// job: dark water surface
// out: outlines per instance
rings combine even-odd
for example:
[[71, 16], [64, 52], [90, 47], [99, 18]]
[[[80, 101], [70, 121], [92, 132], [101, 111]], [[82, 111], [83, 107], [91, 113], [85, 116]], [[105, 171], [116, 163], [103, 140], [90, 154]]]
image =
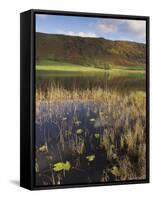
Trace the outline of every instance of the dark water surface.
[[113, 75], [109, 73], [105, 73], [98, 75], [85, 75], [81, 74], [75, 76], [74, 73], [71, 77], [70, 75], [65, 76], [59, 76], [54, 74], [53, 76], [47, 76], [47, 74], [42, 76], [41, 73], [37, 72], [36, 87], [40, 88], [44, 91], [49, 87], [53, 85], [58, 85], [63, 87], [68, 90], [79, 89], [85, 89], [89, 88], [90, 89], [99, 87], [103, 89], [116, 90], [124, 92], [129, 91], [134, 91], [145, 90], [145, 75], [143, 74], [135, 74], [137, 73], [124, 75], [117, 76], [119, 75]]
[[[41, 105], [40, 104], [39, 110], [41, 114], [37, 119], [36, 128], [37, 135], [36, 140], [36, 144], [39, 146], [45, 143], [46, 138], [48, 142], [51, 138], [56, 144], [58, 142], [59, 138], [60, 131], [59, 127], [63, 126], [63, 130], [70, 130], [70, 132], [75, 134], [77, 130], [77, 129], [81, 129], [84, 133], [91, 135], [91, 134], [100, 133], [102, 132], [104, 128], [112, 127], [112, 120], [111, 116], [108, 116], [107, 121], [104, 117], [102, 122], [100, 118], [99, 117], [99, 112], [107, 112], [107, 110], [106, 106], [99, 104], [101, 103], [96, 103], [92, 101], [82, 102], [64, 102], [60, 104], [51, 105], [44, 101]], [[51, 110], [52, 114], [48, 111], [51, 107]], [[39, 117], [41, 118], [41, 124], [39, 118]], [[44, 132], [44, 134], [41, 133]]]
[[[109, 73], [105, 73], [101, 75], [93, 75], [87, 76], [83, 75], [63, 76], [45, 76], [41, 74], [37, 73], [36, 88], [41, 90], [43, 92], [47, 91], [48, 88], [52, 86], [61, 86], [66, 89], [71, 91], [72, 90], [77, 89], [83, 90], [95, 88], [101, 88], [105, 90], [113, 90], [119, 91], [119, 93], [124, 94], [131, 91], [145, 91], [145, 79], [144, 74], [134, 74], [126, 76], [127, 75], [121, 76], [113, 76]], [[78, 120], [82, 122], [80, 128], [82, 129], [88, 128], [92, 133], [100, 130], [90, 125], [89, 118], [97, 119], [98, 113], [93, 112], [97, 106], [98, 111], [100, 105], [95, 105], [91, 102], [80, 103], [76, 105], [73, 103], [67, 103], [69, 102], [60, 104], [61, 110], [54, 112], [52, 108], [52, 121], [62, 120], [62, 118], [66, 117], [67, 126], [71, 126], [73, 122], [72, 119], [74, 115], [74, 109], [77, 108], [77, 112]], [[43, 132], [49, 132], [52, 137], [58, 138], [59, 130], [55, 124], [51, 123], [50, 118], [50, 113], [49, 111], [50, 107], [49, 102], [43, 101], [39, 108], [39, 116], [41, 116], [41, 124], [37, 122], [36, 129], [37, 135], [36, 140], [37, 140], [36, 144], [39, 146], [40, 144], [44, 143], [45, 139]], [[105, 128], [101, 126], [100, 129]], [[90, 112], [89, 116], [86, 115]]]

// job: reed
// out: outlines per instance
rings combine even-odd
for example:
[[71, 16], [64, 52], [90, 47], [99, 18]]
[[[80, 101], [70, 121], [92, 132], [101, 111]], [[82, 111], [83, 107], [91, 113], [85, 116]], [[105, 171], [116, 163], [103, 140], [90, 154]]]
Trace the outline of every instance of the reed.
[[[40, 127], [47, 122], [56, 125], [58, 131], [59, 137], [55, 139], [48, 135], [47, 129], [43, 129], [45, 137], [45, 143], [36, 147], [36, 173], [39, 180], [44, 184], [61, 184], [75, 182], [77, 175], [88, 182], [95, 181], [102, 181], [102, 182], [122, 180], [132, 180], [145, 179], [146, 173], [146, 163], [145, 159], [146, 151], [146, 101], [145, 92], [130, 92], [122, 94], [117, 91], [105, 91], [100, 88], [95, 88], [83, 90], [75, 88], [72, 90], [67, 90], [58, 85], [53, 85], [46, 90], [46, 92], [42, 92], [42, 90], [36, 90], [36, 122]], [[45, 170], [41, 169], [40, 157], [47, 161]], [[54, 164], [62, 162], [60, 169], [55, 171]], [[83, 111], [83, 116], [79, 113], [81, 108]], [[44, 147], [44, 152], [42, 151], [44, 144], [46, 148]], [[44, 108], [45, 112], [41, 112]], [[96, 171], [96, 175], [94, 174], [94, 170]]]

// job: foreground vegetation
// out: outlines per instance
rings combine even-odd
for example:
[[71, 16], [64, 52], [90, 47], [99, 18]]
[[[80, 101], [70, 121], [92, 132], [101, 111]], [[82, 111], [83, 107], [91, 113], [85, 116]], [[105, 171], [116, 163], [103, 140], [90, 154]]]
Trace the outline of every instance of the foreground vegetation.
[[117, 181], [145, 179], [146, 173], [146, 133], [146, 110], [145, 92], [130, 92], [127, 94], [121, 94], [116, 91], [105, 91], [100, 88], [95, 88], [83, 90], [77, 89], [70, 91], [56, 85], [52, 85], [45, 91], [37, 89], [36, 94], [36, 127], [37, 131], [36, 140], [36, 163], [35, 167], [36, 173], [36, 183], [39, 185], [83, 183]]

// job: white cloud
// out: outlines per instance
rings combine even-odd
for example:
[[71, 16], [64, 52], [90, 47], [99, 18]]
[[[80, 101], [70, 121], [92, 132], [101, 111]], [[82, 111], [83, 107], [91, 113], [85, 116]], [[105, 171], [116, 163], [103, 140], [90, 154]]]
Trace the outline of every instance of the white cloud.
[[99, 20], [97, 24], [97, 28], [101, 31], [107, 33], [118, 32], [119, 30], [120, 23], [121, 25], [123, 22], [123, 20], [113, 19], [101, 19], [103, 20]]
[[128, 29], [128, 30], [134, 33], [138, 34], [138, 36], [143, 37], [145, 37], [146, 31], [146, 22], [144, 21], [133, 20], [129, 20], [127, 21]]
[[122, 19], [102, 19], [98, 21], [96, 25], [97, 30], [104, 34], [110, 33], [111, 34], [116, 33], [116, 36], [118, 33], [118, 38], [123, 38], [123, 40], [128, 40], [141, 42], [145, 42], [146, 30], [146, 22], [142, 20], [138, 20]]
[[110, 24], [100, 24], [100, 23], [97, 25], [98, 29], [99, 29], [104, 32], [116, 32], [118, 29], [116, 25]]
[[67, 31], [69, 32], [62, 31], [58, 31], [59, 34], [61, 34], [73, 36], [86, 37], [96, 37], [98, 36], [94, 33], [90, 32], [79, 32]]

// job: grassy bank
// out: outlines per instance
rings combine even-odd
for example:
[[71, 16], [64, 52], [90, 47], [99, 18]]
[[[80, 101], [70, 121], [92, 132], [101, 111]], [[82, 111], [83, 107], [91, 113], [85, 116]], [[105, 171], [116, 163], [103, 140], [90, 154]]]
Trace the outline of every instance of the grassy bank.
[[99, 75], [104, 73], [107, 72], [118, 75], [124, 75], [131, 74], [140, 75], [138, 74], [144, 75], [145, 71], [143, 70], [145, 69], [144, 66], [125, 66], [121, 66], [109, 65], [109, 69], [108, 70], [104, 69], [104, 66], [99, 67], [93, 66], [86, 66], [78, 65], [67, 63], [48, 61], [43, 61], [36, 65], [36, 70], [39, 72], [56, 73], [57, 75], [61, 73], [62, 74], [79, 74], [88, 75], [95, 74]]

